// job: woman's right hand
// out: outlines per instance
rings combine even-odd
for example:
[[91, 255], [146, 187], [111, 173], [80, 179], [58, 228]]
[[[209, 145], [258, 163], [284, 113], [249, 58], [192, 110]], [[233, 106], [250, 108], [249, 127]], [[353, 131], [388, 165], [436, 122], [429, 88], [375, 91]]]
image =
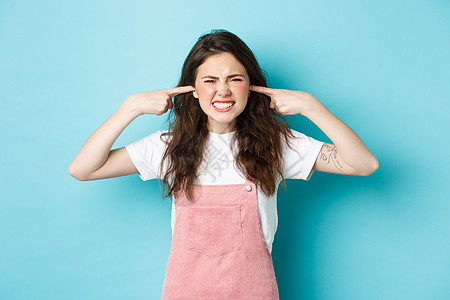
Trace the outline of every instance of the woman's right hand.
[[193, 91], [195, 89], [191, 86], [184, 86], [175, 88], [157, 90], [145, 92], [139, 92], [128, 97], [116, 111], [99, 127], [90, 136], [72, 162], [69, 167], [69, 173], [74, 177], [80, 180], [94, 180], [122, 176], [132, 174], [138, 172], [130, 158], [124, 146], [118, 149], [110, 150], [113, 144], [124, 129], [138, 116], [144, 114], [153, 114], [160, 115], [166, 112], [173, 107], [172, 98], [176, 95]]
[[131, 106], [133, 110], [137, 115], [150, 114], [161, 115], [167, 112], [168, 110], [173, 108], [172, 98], [179, 94], [191, 92], [195, 90], [195, 88], [191, 86], [183, 86], [174, 88], [166, 89], [162, 89], [135, 93], [128, 97], [126, 101], [129, 101]]

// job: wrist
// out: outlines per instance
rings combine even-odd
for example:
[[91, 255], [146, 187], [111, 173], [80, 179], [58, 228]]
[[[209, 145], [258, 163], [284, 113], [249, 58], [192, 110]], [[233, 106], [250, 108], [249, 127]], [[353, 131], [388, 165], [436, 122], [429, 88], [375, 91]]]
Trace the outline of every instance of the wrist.
[[134, 118], [138, 118], [137, 117], [144, 114], [141, 112], [140, 111], [133, 95], [131, 95], [125, 100], [119, 108], [122, 112], [123, 113], [128, 115]]
[[325, 106], [315, 97], [313, 95], [309, 94], [309, 98], [308, 105], [305, 105], [305, 106], [302, 113], [301, 114], [309, 118], [320, 112], [324, 110], [327, 110]]

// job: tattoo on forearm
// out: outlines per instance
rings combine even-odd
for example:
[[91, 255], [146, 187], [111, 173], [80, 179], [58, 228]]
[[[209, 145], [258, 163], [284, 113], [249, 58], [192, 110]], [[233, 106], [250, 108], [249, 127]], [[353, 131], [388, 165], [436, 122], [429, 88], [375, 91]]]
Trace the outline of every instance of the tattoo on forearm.
[[337, 169], [342, 172], [343, 172], [343, 168], [338, 159], [337, 152], [335, 146], [332, 146], [324, 145], [321, 150], [320, 153], [320, 159], [321, 159], [329, 164], [331, 161]]

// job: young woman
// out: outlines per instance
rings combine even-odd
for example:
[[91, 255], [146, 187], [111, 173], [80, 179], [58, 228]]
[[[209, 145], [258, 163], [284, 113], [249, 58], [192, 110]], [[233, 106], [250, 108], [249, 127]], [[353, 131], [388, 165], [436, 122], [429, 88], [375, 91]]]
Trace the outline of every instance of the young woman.
[[[334, 115], [314, 96], [305, 92], [268, 88], [261, 70], [252, 52], [244, 42], [228, 31], [218, 30], [202, 36], [191, 50], [184, 63], [178, 87], [137, 93], [128, 97], [113, 115], [90, 136], [69, 167], [69, 174], [80, 180], [94, 180], [138, 173], [143, 180], [158, 178], [163, 179], [166, 196], [172, 196], [172, 242], [161, 299], [278, 299], [278, 289], [272, 262], [271, 249], [277, 226], [276, 200], [277, 186], [286, 178], [309, 180], [313, 170], [349, 175], [366, 176], [378, 169], [378, 161], [354, 131]], [[171, 109], [171, 118], [169, 130], [158, 131], [122, 148], [111, 150], [112, 145], [127, 125], [140, 115], [147, 114], [162, 115]], [[281, 115], [304, 115], [321, 128], [333, 143], [323, 143], [289, 128]]]

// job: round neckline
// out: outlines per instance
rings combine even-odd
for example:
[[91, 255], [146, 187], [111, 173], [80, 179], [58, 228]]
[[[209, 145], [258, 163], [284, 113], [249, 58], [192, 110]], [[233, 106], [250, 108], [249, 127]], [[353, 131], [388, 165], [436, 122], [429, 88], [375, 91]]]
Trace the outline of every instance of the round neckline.
[[237, 131], [233, 131], [225, 133], [217, 133], [209, 131], [209, 134], [215, 136], [222, 136], [231, 135], [235, 133]]

